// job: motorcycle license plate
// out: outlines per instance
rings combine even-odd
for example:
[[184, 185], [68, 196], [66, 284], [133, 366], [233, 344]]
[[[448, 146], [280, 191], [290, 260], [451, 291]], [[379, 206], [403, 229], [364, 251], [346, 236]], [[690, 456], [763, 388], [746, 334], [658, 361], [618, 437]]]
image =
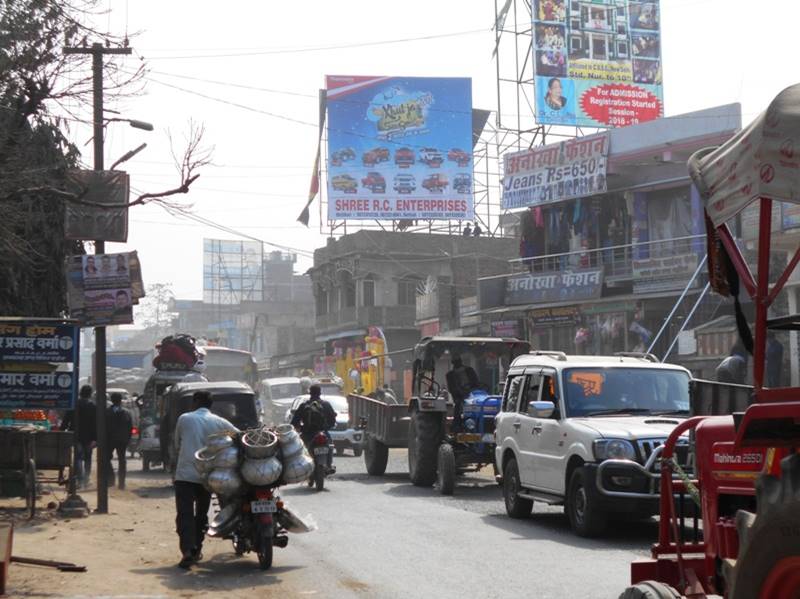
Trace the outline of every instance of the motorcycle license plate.
[[318, 448], [314, 448], [314, 454], [317, 455], [326, 455], [329, 451], [328, 447], [316, 447]]
[[274, 500], [256, 500], [251, 502], [251, 511], [253, 514], [274, 513], [277, 511], [276, 504]]

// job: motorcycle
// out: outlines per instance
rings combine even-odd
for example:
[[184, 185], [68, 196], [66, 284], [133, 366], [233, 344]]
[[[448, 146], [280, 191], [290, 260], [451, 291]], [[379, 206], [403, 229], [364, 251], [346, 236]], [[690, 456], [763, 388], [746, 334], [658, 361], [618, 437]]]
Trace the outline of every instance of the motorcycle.
[[292, 526], [293, 516], [284, 509], [283, 503], [277, 493], [277, 487], [252, 487], [239, 499], [223, 507], [209, 528], [209, 536], [230, 539], [237, 557], [252, 551], [257, 553], [260, 568], [267, 571], [272, 565], [274, 547], [285, 548], [288, 544], [287, 528]]
[[317, 491], [322, 491], [324, 487], [324, 482], [329, 470], [329, 466], [330, 456], [333, 448], [328, 436], [325, 432], [317, 432], [307, 443], [307, 447], [314, 460], [314, 469], [309, 477], [308, 482], [308, 487], [315, 487]]

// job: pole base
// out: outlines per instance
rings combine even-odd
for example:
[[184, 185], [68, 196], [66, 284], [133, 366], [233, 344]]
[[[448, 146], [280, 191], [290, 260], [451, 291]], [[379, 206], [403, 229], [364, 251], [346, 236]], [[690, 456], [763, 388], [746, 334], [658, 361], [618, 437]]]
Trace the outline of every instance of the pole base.
[[87, 517], [89, 513], [88, 505], [79, 494], [71, 494], [65, 501], [61, 502], [58, 508], [59, 514], [66, 517], [74, 518]]

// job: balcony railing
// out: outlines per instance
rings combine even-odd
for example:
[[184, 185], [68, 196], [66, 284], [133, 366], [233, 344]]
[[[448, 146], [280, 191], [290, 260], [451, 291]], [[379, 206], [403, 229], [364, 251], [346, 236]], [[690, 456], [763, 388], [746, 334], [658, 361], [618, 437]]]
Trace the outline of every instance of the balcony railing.
[[705, 235], [693, 235], [663, 240], [657, 240], [566, 252], [550, 254], [528, 258], [516, 258], [509, 261], [512, 273], [529, 271], [534, 272], [562, 271], [569, 269], [592, 268], [603, 267], [606, 280], [622, 280], [631, 279], [634, 274], [634, 261], [644, 261], [670, 258], [677, 256], [704, 253]]
[[364, 306], [344, 308], [335, 312], [317, 316], [315, 326], [317, 333], [327, 332], [338, 329], [359, 328], [365, 328], [371, 326], [380, 326], [386, 328], [415, 328], [415, 306], [404, 306]]

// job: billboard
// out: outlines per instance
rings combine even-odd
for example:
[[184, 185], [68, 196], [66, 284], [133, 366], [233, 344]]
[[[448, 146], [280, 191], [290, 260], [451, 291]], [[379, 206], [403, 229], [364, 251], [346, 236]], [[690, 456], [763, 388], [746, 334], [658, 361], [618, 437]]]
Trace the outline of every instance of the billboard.
[[263, 243], [256, 241], [241, 241], [210, 239], [203, 239], [203, 302], [210, 304], [239, 304], [243, 301], [264, 301], [263, 260]]
[[538, 123], [547, 124], [600, 127], [626, 126], [663, 117], [663, 99], [660, 36], [660, 7], [658, 1], [624, 0], [533, 0], [532, 9], [536, 115]]
[[473, 186], [471, 78], [372, 77], [328, 76], [326, 80], [328, 123], [328, 219], [333, 220], [382, 220], [411, 219], [434, 220], [470, 220], [474, 219]]
[[601, 133], [504, 155], [501, 207], [505, 210], [512, 210], [605, 193], [607, 189], [606, 170], [610, 139], [608, 133]]

